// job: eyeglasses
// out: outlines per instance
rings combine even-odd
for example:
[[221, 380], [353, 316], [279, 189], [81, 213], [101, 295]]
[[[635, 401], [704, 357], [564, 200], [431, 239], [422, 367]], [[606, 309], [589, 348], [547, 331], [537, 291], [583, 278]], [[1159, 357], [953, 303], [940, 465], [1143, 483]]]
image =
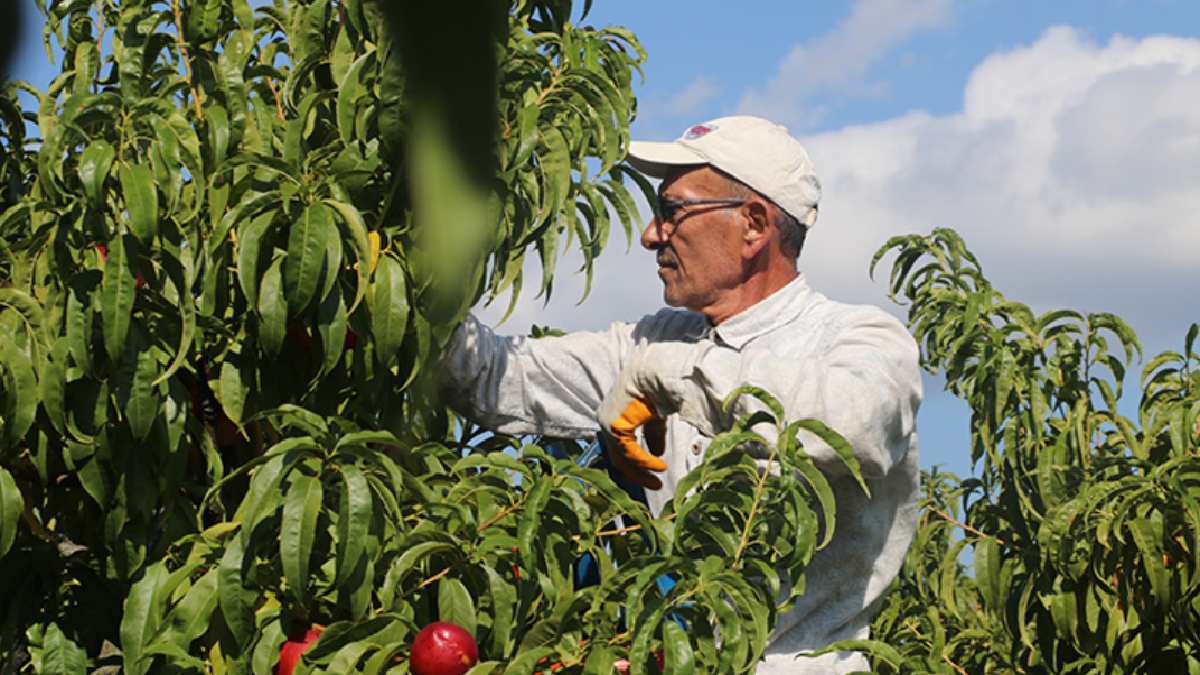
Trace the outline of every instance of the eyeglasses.
[[743, 205], [748, 200], [736, 198], [710, 199], [671, 199], [659, 194], [656, 210], [656, 216], [662, 222], [676, 223], [675, 218], [681, 207], [694, 205], [731, 206]]

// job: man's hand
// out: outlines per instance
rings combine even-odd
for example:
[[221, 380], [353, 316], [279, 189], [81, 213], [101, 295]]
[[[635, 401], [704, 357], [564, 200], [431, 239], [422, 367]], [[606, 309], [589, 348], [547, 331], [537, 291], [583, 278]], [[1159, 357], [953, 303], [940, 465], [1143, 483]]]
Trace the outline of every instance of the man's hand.
[[[663, 454], [665, 443], [665, 419], [659, 411], [666, 402], [654, 400], [662, 396], [651, 393], [659, 388], [645, 386], [644, 381], [651, 375], [646, 366], [648, 360], [643, 353], [632, 360], [623, 370], [617, 383], [602, 402], [598, 418], [607, 437], [605, 446], [613, 466], [632, 481], [648, 489], [660, 489], [663, 482], [653, 473], [665, 471], [668, 465], [659, 457]], [[642, 428], [649, 452], [638, 443], [636, 430]]]

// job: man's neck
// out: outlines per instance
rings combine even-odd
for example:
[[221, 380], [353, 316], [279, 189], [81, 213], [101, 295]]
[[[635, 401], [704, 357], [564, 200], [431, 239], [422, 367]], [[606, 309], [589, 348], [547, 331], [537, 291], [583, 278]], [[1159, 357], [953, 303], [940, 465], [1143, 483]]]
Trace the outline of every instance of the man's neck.
[[763, 270], [753, 274], [743, 283], [736, 288], [729, 291], [722, 299], [710, 306], [698, 310], [706, 316], [710, 324], [715, 326], [737, 315], [770, 296], [790, 283], [799, 275], [798, 269], [780, 266]]

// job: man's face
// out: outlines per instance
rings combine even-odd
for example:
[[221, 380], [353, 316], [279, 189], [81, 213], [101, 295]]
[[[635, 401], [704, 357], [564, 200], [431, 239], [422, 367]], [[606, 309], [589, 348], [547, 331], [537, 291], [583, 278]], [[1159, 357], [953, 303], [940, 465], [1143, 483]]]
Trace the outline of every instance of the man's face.
[[[738, 205], [689, 205], [680, 207], [670, 222], [661, 222], [655, 217], [643, 232], [641, 242], [645, 248], [655, 252], [659, 276], [664, 284], [664, 301], [669, 305], [704, 313], [704, 309], [714, 307], [721, 298], [740, 285], [743, 279], [742, 250], [743, 215]], [[669, 199], [734, 199], [742, 197], [729, 179], [708, 166], [680, 168], [667, 175], [658, 189], [660, 194]]]

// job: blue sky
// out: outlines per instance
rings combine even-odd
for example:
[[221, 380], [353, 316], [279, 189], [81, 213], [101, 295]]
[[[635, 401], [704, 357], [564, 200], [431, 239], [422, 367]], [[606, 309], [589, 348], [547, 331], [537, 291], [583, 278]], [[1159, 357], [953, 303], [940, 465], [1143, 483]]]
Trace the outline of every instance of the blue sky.
[[[1135, 325], [1149, 353], [1178, 346], [1189, 323], [1200, 320], [1200, 37], [1200, 4], [1190, 1], [1133, 0], [859, 0], [855, 2], [598, 0], [586, 22], [632, 28], [649, 53], [644, 80], [636, 85], [641, 113], [633, 128], [635, 138], [666, 141], [694, 123], [731, 113], [754, 113], [782, 121], [810, 148], [825, 187], [821, 219], [810, 238], [800, 264], [815, 287], [834, 299], [877, 304], [902, 313], [865, 274], [870, 254], [890, 235], [950, 226], [960, 230], [998, 289], [1040, 311], [1061, 307], [1118, 313]], [[574, 329], [600, 329], [615, 320], [633, 320], [661, 306], [661, 288], [650, 256], [614, 237], [598, 265], [592, 296], [580, 305], [581, 279], [569, 277], [570, 260], [560, 265], [554, 298], [547, 304], [525, 296], [504, 329], [524, 333], [532, 322]], [[923, 465], [939, 464], [962, 474], [969, 471], [966, 406], [944, 393], [939, 379], [928, 376], [919, 425]], [[28, 16], [32, 26], [11, 74], [44, 87], [54, 72], [42, 53], [38, 16]], [[501, 312], [486, 308], [482, 316], [495, 320]]]

